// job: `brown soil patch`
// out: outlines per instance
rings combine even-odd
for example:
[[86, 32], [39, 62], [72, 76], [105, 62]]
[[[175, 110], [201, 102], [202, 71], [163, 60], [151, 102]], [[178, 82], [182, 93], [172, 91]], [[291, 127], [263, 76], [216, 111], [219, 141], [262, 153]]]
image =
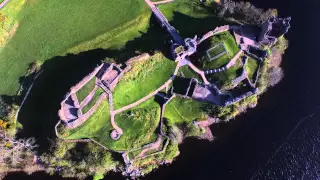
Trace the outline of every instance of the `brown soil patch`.
[[4, 36], [0, 37], [0, 47], [3, 47], [15, 33], [17, 30], [19, 26], [19, 23], [15, 23], [14, 26], [9, 30], [11, 31], [5, 31], [4, 30], [3, 35]]

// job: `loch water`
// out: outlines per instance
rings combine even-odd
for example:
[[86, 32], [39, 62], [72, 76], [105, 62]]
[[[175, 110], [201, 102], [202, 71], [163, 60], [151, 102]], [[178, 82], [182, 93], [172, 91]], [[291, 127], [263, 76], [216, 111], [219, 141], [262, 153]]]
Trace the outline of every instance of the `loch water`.
[[[241, 180], [320, 180], [320, 45], [319, 29], [320, 25], [320, 1], [316, 0], [250, 0], [255, 5], [262, 8], [275, 8], [279, 10], [281, 16], [292, 16], [290, 32], [286, 36], [289, 40], [289, 47], [283, 59], [283, 66], [285, 73], [284, 79], [275, 87], [269, 89], [259, 100], [258, 106], [228, 123], [215, 125], [211, 129], [216, 138], [212, 143], [203, 140], [191, 139], [186, 140], [180, 147], [181, 155], [169, 166], [163, 166], [143, 179], [162, 180], [176, 179]], [[43, 173], [37, 173], [31, 176], [19, 173], [10, 175], [4, 178], [8, 180], [29, 179], [63, 179], [57, 176], [50, 176]], [[119, 174], [112, 174], [105, 177], [105, 179], [126, 179]]]

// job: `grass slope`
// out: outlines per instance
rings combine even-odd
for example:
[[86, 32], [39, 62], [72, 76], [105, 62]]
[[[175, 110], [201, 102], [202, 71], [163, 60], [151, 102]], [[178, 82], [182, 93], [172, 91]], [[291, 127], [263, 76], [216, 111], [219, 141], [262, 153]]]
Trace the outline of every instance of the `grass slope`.
[[137, 107], [117, 115], [116, 120], [117, 125], [122, 128], [124, 132], [118, 141], [113, 142], [113, 148], [121, 150], [129, 150], [133, 148], [139, 148], [143, 145], [155, 141], [157, 136], [155, 132], [156, 128], [157, 128], [160, 121], [160, 115], [161, 111], [160, 107], [152, 98], [148, 103], [148, 107]]
[[110, 138], [110, 132], [114, 129], [111, 124], [109, 110], [109, 105], [108, 101], [104, 101], [96, 112], [83, 124], [79, 127], [75, 129], [68, 132], [63, 138], [69, 139], [73, 139], [90, 138], [105, 146], [111, 150], [119, 151], [128, 150], [134, 148], [138, 148], [147, 143], [154, 142], [157, 136], [156, 137], [155, 131], [159, 123], [161, 110], [159, 105], [158, 105], [153, 98], [134, 108], [122, 113], [117, 115], [115, 118], [117, 125], [122, 128], [124, 132], [118, 141], [115, 141]]
[[79, 103], [81, 103], [90, 93], [94, 88], [95, 87], [96, 79], [95, 77], [94, 77], [80, 89], [76, 92], [76, 95], [78, 99]]
[[256, 73], [256, 72], [258, 69], [259, 64], [258, 64], [257, 60], [254, 59], [249, 57], [246, 65], [245, 68], [248, 74], [248, 76], [251, 82], [255, 81], [254, 80], [254, 76]]
[[97, 111], [85, 122], [79, 127], [70, 131], [68, 136], [63, 138], [70, 139], [93, 138], [99, 137], [101, 131], [102, 132], [106, 131], [108, 132], [113, 129], [111, 125], [110, 118], [109, 109], [109, 105], [108, 101], [103, 101], [105, 102], [101, 103]]
[[[145, 1], [135, 0], [128, 1], [124, 0], [115, 1], [105, 0], [71, 0], [67, 1], [57, 0], [55, 1], [27, 1], [20, 13], [18, 19], [20, 23], [18, 28], [15, 34], [3, 48], [0, 53], [0, 81], [1, 83], [0, 94], [14, 95], [17, 91], [19, 86], [19, 77], [25, 73], [28, 67], [28, 64], [36, 60], [44, 61], [54, 56], [60, 55], [65, 53], [67, 49], [105, 33], [125, 24], [133, 20], [146, 10]], [[11, 8], [10, 3], [4, 8]]]
[[134, 62], [130, 71], [126, 73], [114, 90], [114, 105], [115, 109], [118, 109], [129, 104], [133, 103], [146, 96], [164, 84], [168, 80], [169, 80], [173, 73], [176, 65], [176, 63], [166, 58], [161, 54], [156, 54], [147, 60]]
[[90, 100], [87, 105], [82, 108], [82, 113], [84, 114], [90, 110], [96, 103], [100, 96], [104, 91], [100, 88], [98, 88], [98, 89], [95, 93], [92, 99], [91, 98], [91, 102]]
[[186, 123], [188, 124], [193, 122], [194, 120], [198, 119], [204, 119], [208, 116], [207, 115], [204, 111], [201, 110], [205, 104], [191, 99], [187, 99], [180, 97], [176, 97], [171, 101], [170, 101], [166, 107], [165, 116], [168, 120], [168, 125], [171, 126], [179, 124]]
[[[201, 49], [200, 53], [201, 53], [199, 61], [204, 69], [213, 69], [218, 68], [225, 65], [238, 53], [240, 49], [236, 43], [235, 39], [234, 38], [231, 34], [230, 32], [226, 32], [222, 33], [212, 37], [208, 40], [206, 40], [210, 42], [203, 47], [201, 44], [200, 47], [205, 49]], [[226, 50], [228, 53], [214, 60], [210, 61], [206, 55], [206, 51], [215, 45], [220, 43], [224, 43]]]

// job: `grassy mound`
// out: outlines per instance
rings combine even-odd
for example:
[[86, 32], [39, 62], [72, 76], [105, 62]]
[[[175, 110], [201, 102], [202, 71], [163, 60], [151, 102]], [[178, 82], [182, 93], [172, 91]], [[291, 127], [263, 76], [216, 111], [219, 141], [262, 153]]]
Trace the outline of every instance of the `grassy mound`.
[[203, 119], [207, 118], [207, 114], [202, 110], [205, 104], [201, 102], [190, 99], [186, 99], [181, 97], [175, 97], [173, 100], [168, 103], [166, 107], [165, 116], [168, 120], [168, 125], [171, 126], [179, 124], [186, 123], [188, 124], [193, 122], [194, 120], [198, 119]]
[[128, 150], [135, 148], [139, 148], [143, 145], [152, 142], [156, 141], [157, 136], [155, 131], [159, 124], [160, 120], [160, 116], [161, 110], [159, 105], [153, 100], [155, 99], [151, 99], [134, 108], [117, 115], [116, 114], [115, 120], [118, 126], [123, 129], [123, 133], [119, 140], [115, 141], [110, 138], [110, 132], [114, 129], [111, 124], [110, 117], [109, 109], [109, 105], [108, 101], [104, 101], [96, 112], [83, 124], [79, 127], [66, 133], [66, 135], [62, 138], [69, 139], [73, 139], [90, 138], [105, 146], [111, 150], [119, 151]]
[[[200, 67], [204, 68], [202, 69], [213, 69], [218, 68], [227, 64], [239, 51], [240, 50], [234, 38], [230, 33], [231, 32], [226, 32], [219, 34], [212, 37], [201, 44], [200, 44], [198, 52], [199, 53], [194, 61], [199, 61], [195, 63], [200, 64]], [[207, 55], [207, 50], [208, 50], [216, 45], [221, 44], [219, 43], [223, 43], [225, 48], [227, 52], [228, 53], [218, 58], [211, 61], [210, 60]], [[221, 48], [216, 49], [218, 54], [219, 53], [223, 50], [220, 49], [224, 49], [222, 45]], [[215, 55], [214, 53], [213, 56]]]
[[117, 115], [115, 120], [117, 124], [124, 132], [118, 141], [115, 141], [108, 145], [113, 149], [122, 150], [129, 150], [135, 148], [140, 148], [142, 145], [156, 141], [157, 135], [155, 131], [159, 124], [160, 120], [160, 116], [161, 110], [159, 105], [152, 99], [141, 105]]
[[[26, 71], [29, 63], [37, 60], [44, 61], [52, 57], [66, 53], [66, 50], [100, 35], [113, 30], [135, 19], [147, 9], [144, 1], [136, 0], [127, 1], [123, 0], [118, 1], [100, 0], [94, 0], [90, 1], [84, 0], [76, 0], [64, 1], [58, 0], [56, 1], [26, 1], [19, 15], [16, 19], [20, 22], [16, 32], [7, 44], [1, 49], [0, 54], [0, 80], [1, 83], [0, 94], [14, 95], [17, 91], [19, 86], [19, 77], [23, 75]], [[10, 3], [4, 8], [15, 9], [15, 3]], [[113, 36], [115, 36], [123, 31], [113, 32]], [[92, 43], [91, 46], [95, 46], [100, 46]]]
[[201, 76], [187, 66], [184, 66], [179, 69], [179, 74], [180, 76], [184, 76], [186, 78], [194, 78], [201, 82], [202, 80]]
[[94, 88], [95, 86], [96, 78], [94, 77], [80, 89], [76, 92], [76, 95], [78, 99], [79, 103], [81, 103], [91, 92]]
[[217, 82], [220, 86], [225, 87], [231, 85], [233, 79], [234, 79], [241, 75], [242, 71], [242, 66], [240, 62], [240, 60], [238, 60], [235, 65], [229, 68], [228, 70], [220, 72], [221, 73], [216, 73], [207, 75], [208, 80], [212, 82]]
[[254, 76], [255, 76], [259, 66], [258, 61], [252, 58], [248, 58], [247, 64], [246, 64], [245, 68], [248, 74], [248, 76], [251, 82], [253, 82], [255, 80]]
[[100, 88], [98, 88], [93, 97], [88, 103], [87, 105], [82, 108], [82, 113], [84, 114], [90, 110], [96, 103], [100, 96], [104, 91]]
[[112, 128], [110, 120], [109, 105], [108, 101], [103, 101], [100, 105], [97, 111], [85, 122], [79, 127], [68, 132], [67, 131], [67, 136], [62, 138], [71, 139], [91, 138], [95, 139], [101, 135], [101, 132], [109, 132], [114, 128]]
[[125, 74], [119, 83], [114, 90], [114, 104], [115, 110], [135, 102], [151, 93], [155, 90], [162, 86], [165, 82], [169, 80], [173, 73], [176, 65], [176, 63], [168, 59], [161, 54], [156, 54], [147, 60], [134, 62], [130, 71]]

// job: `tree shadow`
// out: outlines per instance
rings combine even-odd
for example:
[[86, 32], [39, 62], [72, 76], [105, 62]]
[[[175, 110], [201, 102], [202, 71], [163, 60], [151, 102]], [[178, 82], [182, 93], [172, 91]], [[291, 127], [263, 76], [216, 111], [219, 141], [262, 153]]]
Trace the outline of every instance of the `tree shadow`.
[[173, 26], [179, 31], [180, 35], [184, 38], [189, 37], [193, 37], [196, 35], [202, 35], [208, 32], [213, 30], [217, 27], [225, 25], [231, 25], [235, 23], [231, 22], [230, 22], [215, 16], [210, 16], [201, 18], [197, 18], [189, 16], [185, 14], [178, 12], [174, 11], [176, 12], [173, 12], [173, 20], [169, 23]]

